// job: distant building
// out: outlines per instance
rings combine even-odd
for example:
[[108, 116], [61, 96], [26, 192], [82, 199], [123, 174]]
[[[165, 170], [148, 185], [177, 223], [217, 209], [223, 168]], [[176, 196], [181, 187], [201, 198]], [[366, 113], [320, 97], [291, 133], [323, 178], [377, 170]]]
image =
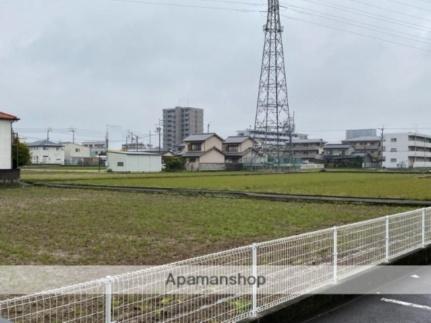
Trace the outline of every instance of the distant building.
[[161, 155], [157, 154], [142, 152], [134, 152], [112, 151], [107, 152], [107, 165], [108, 169], [114, 172], [162, 172], [162, 159]]
[[82, 145], [71, 143], [64, 143], [64, 151], [65, 165], [87, 165], [91, 164], [91, 155], [90, 148]]
[[186, 161], [186, 169], [193, 171], [216, 170], [221, 170], [225, 169], [225, 156], [222, 150], [223, 148], [223, 139], [216, 134], [213, 133], [192, 135], [184, 139], [185, 146], [182, 154]]
[[325, 141], [322, 139], [293, 139], [292, 149], [293, 151], [293, 157], [300, 160], [311, 163], [316, 163], [322, 162], [322, 157], [324, 149]]
[[346, 130], [346, 140], [349, 140], [364, 137], [377, 137], [377, 130], [375, 129], [349, 129], [351, 130]]
[[191, 135], [203, 133], [204, 129], [204, 110], [202, 109], [187, 107], [175, 107], [177, 108], [163, 110], [163, 146], [164, 150], [176, 150], [178, 146], [182, 144], [185, 138]]
[[83, 144], [82, 145], [89, 148], [90, 150], [90, 156], [92, 157], [96, 157], [100, 155], [106, 155], [107, 149], [106, 142], [104, 141], [85, 141], [81, 143]]
[[134, 151], [136, 152], [143, 151], [147, 150], [148, 146], [143, 143], [128, 143], [122, 145], [122, 151], [129, 151], [133, 152]]
[[324, 147], [324, 155], [325, 157], [329, 156], [333, 156], [340, 157], [350, 156], [354, 153], [354, 149], [351, 145], [343, 144], [326, 144]]
[[[225, 160], [226, 166], [232, 168], [230, 169], [241, 168], [245, 164], [257, 163], [256, 158], [258, 158], [257, 152], [255, 148], [256, 144], [256, 141], [250, 137], [242, 136], [231, 136], [226, 138], [223, 144], [223, 152], [225, 156]], [[263, 162], [260, 159], [259, 162]]]
[[48, 140], [41, 140], [28, 144], [31, 156], [31, 160], [32, 164], [50, 164], [65, 165], [65, 156], [64, 145], [52, 142]]
[[[278, 142], [282, 146], [286, 146], [290, 141], [290, 137], [288, 133], [282, 133], [277, 136], [277, 132], [268, 132], [250, 129], [243, 130], [237, 131], [238, 136], [249, 137], [253, 138], [257, 141], [264, 141], [268, 142], [273, 145], [277, 145]], [[303, 140], [308, 138], [309, 135], [296, 133], [291, 135], [293, 139], [299, 139]]]
[[342, 140], [342, 144], [349, 145], [353, 147], [355, 155], [363, 157], [364, 161], [363, 168], [373, 168], [380, 167], [383, 159], [382, 152], [382, 138], [375, 136], [370, 137], [358, 137], [351, 139]]
[[19, 120], [16, 116], [12, 115], [2, 112], [0, 112], [0, 184], [7, 183], [11, 183], [17, 181], [19, 178], [19, 170], [14, 170], [12, 160], [12, 123]]
[[414, 132], [405, 132], [407, 133], [402, 133], [384, 134], [383, 161], [383, 167], [388, 168], [431, 168], [431, 136]]

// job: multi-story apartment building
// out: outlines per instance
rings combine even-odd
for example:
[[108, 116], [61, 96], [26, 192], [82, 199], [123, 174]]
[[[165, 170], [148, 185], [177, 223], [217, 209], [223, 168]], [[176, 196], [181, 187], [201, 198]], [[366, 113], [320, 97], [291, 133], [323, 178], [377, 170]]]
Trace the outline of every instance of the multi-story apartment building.
[[431, 135], [420, 134], [415, 132], [408, 132], [406, 133], [396, 133], [384, 135], [383, 158], [383, 167], [388, 168], [426, 168], [431, 167]]
[[[258, 142], [265, 141], [272, 145], [277, 145], [277, 143], [282, 146], [286, 146], [290, 141], [290, 137], [288, 133], [283, 133], [277, 134], [277, 132], [268, 132], [249, 129], [237, 131], [238, 136], [245, 137], [250, 137]], [[306, 134], [295, 133], [291, 135], [293, 139], [299, 139], [301, 140], [309, 138]]]
[[183, 143], [184, 139], [189, 136], [203, 133], [204, 123], [204, 113], [203, 109], [187, 107], [175, 107], [177, 108], [163, 110], [163, 146], [164, 150], [174, 150]]

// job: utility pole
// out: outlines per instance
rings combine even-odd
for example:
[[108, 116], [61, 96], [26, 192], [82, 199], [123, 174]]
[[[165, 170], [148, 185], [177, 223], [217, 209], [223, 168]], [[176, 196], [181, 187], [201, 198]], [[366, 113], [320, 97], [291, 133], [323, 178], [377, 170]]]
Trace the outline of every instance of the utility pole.
[[160, 154], [161, 152], [161, 128], [159, 125], [156, 129], [158, 136], [158, 150]]
[[380, 129], [379, 127], [380, 133], [381, 131], [380, 141], [379, 156], [380, 168], [383, 168], [384, 156], [383, 158], [384, 152], [384, 131], [385, 129], [383, 125]]
[[69, 130], [72, 134], [72, 143], [75, 144], [75, 137], [76, 129], [71, 127]]
[[210, 133], [210, 123], [208, 123], [207, 126], [207, 133]]
[[290, 137], [290, 149], [292, 152], [292, 139], [294, 131], [294, 122], [289, 110], [287, 83], [285, 68], [284, 54], [282, 38], [283, 27], [281, 25], [279, 0], [268, 0], [268, 6], [267, 21], [264, 27], [265, 38], [264, 45], [258, 93], [254, 132], [256, 138], [258, 134], [264, 134], [264, 138], [261, 139], [263, 151], [276, 160], [278, 167], [280, 167], [282, 147], [280, 140], [282, 135]]
[[48, 128], [47, 131], [47, 141], [51, 140], [50, 139], [50, 133], [52, 132], [52, 128]]

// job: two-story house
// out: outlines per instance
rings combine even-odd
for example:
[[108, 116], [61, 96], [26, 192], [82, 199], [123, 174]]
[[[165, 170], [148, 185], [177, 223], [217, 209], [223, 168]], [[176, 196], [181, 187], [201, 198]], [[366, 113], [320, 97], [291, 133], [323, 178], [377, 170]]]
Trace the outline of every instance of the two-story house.
[[65, 156], [64, 145], [55, 143], [48, 140], [42, 140], [28, 144], [31, 156], [31, 160], [32, 164], [50, 164], [65, 165]]
[[208, 133], [206, 134], [202, 134], [192, 135], [184, 139], [184, 143], [185, 145], [182, 154], [186, 161], [185, 165], [187, 170], [196, 171], [217, 170], [221, 170], [225, 169], [225, 156], [222, 150], [223, 148], [223, 139], [215, 133]]
[[258, 156], [254, 148], [256, 145], [256, 141], [252, 138], [248, 136], [233, 136], [226, 138], [223, 144], [223, 152], [225, 156], [225, 161], [227, 165], [239, 165], [255, 163]]

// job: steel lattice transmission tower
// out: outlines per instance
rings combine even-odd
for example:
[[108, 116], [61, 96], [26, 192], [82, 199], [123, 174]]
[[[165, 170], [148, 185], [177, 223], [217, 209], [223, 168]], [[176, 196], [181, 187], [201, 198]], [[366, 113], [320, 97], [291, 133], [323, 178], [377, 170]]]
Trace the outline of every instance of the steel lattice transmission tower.
[[[287, 85], [282, 36], [283, 29], [280, 19], [280, 7], [279, 0], [268, 0], [267, 24], [264, 26], [265, 38], [259, 87], [254, 131], [256, 139], [258, 136], [264, 150], [279, 164], [284, 155], [288, 152], [291, 159], [292, 146], [291, 143], [294, 130], [294, 122], [289, 109]], [[286, 140], [282, 144], [281, 137], [290, 138], [290, 144], [286, 146]]]

